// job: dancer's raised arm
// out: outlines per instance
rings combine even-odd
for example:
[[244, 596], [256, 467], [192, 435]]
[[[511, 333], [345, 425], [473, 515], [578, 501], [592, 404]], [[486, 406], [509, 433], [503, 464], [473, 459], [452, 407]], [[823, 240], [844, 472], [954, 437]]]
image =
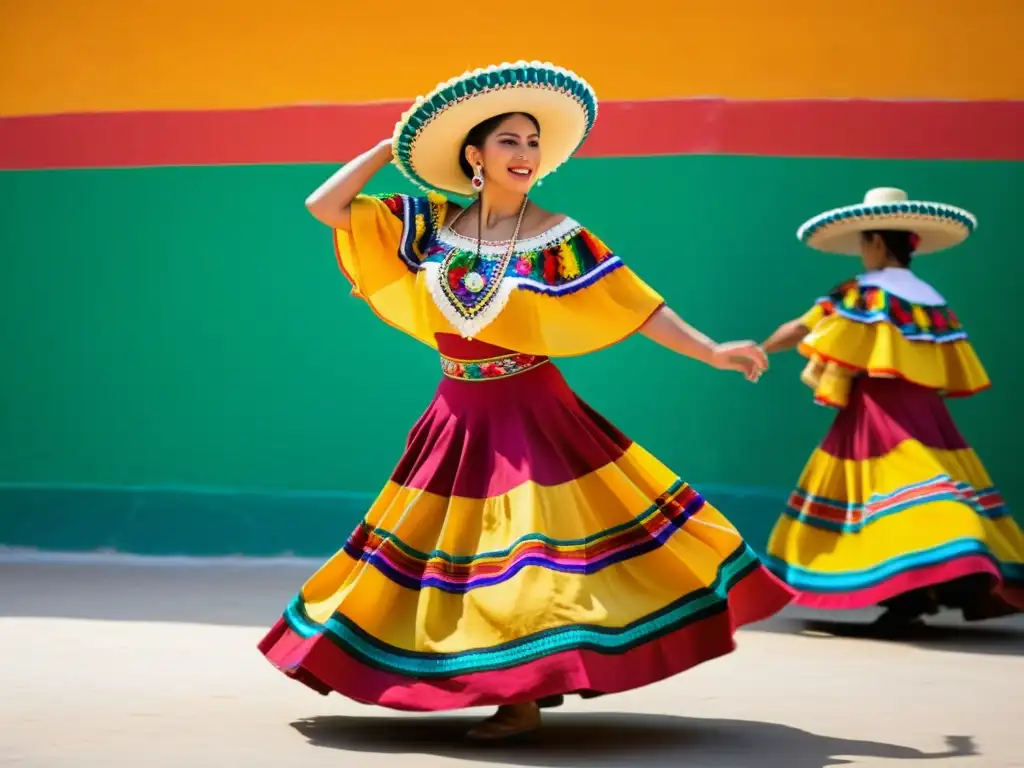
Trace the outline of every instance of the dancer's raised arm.
[[319, 221], [335, 229], [346, 230], [350, 227], [350, 204], [374, 175], [392, 160], [392, 141], [388, 139], [381, 142], [346, 164], [318, 187], [305, 201], [307, 209]]

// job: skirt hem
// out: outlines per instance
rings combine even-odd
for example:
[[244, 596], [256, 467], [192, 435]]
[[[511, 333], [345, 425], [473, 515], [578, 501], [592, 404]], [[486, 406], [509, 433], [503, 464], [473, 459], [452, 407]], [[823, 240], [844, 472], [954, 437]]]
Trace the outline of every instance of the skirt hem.
[[776, 613], [792, 600], [792, 593], [761, 565], [731, 587], [726, 603], [721, 610], [632, 649], [617, 653], [603, 653], [585, 648], [563, 651], [509, 669], [477, 672], [446, 678], [415, 678], [371, 667], [353, 656], [324, 635], [304, 638], [293, 631], [282, 618], [258, 646], [267, 659], [286, 675], [325, 695], [334, 691], [358, 702], [404, 711], [440, 711], [525, 702], [575, 694], [590, 696], [626, 691], [652, 684], [735, 650], [735, 630], [740, 626], [762, 620]]
[[849, 590], [824, 592], [799, 589], [792, 604], [803, 607], [826, 610], [854, 610], [875, 607], [914, 590], [939, 586], [968, 576], [985, 575], [992, 577], [992, 588], [987, 595], [978, 597], [980, 602], [986, 597], [1003, 604], [1002, 611], [994, 607], [986, 611], [971, 610], [971, 606], [964, 606], [965, 614], [971, 613], [973, 618], [987, 618], [1024, 611], [1024, 586], [1006, 582], [999, 568], [990, 558], [983, 555], [970, 555], [951, 561], [899, 573], [880, 583], [869, 587]]

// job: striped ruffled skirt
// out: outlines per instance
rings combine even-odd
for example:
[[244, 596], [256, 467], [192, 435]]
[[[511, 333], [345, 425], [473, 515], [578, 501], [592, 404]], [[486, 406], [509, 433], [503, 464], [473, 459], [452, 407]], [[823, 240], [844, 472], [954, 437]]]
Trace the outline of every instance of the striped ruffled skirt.
[[564, 694], [599, 695], [646, 685], [733, 650], [735, 628], [773, 614], [790, 601], [792, 592], [767, 571], [727, 519], [681, 479], [578, 399], [551, 362], [447, 336], [439, 338], [446, 373], [431, 404], [410, 433], [407, 448], [389, 482], [344, 546], [308, 580], [261, 643], [260, 649], [277, 668], [323, 694], [334, 690], [357, 701], [406, 710], [440, 710], [558, 698]]
[[938, 392], [901, 380], [863, 377], [855, 380], [849, 403], [838, 414], [827, 436], [811, 457], [769, 541], [767, 565], [798, 592], [796, 604], [825, 609], [852, 609], [877, 605], [918, 607], [911, 612], [931, 612], [941, 607], [960, 608], [967, 619], [988, 618], [1024, 609], [1024, 537], [978, 458], [958, 430]]

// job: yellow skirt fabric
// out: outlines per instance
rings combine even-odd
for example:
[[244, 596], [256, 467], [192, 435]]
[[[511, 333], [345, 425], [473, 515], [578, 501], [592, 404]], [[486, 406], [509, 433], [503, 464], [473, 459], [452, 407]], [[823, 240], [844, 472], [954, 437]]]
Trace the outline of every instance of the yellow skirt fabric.
[[651, 454], [624, 436], [571, 392], [552, 362], [530, 367], [519, 375], [474, 381], [444, 379], [431, 406], [412, 430], [405, 454], [369, 512], [341, 550], [307, 581], [260, 647], [281, 670], [321, 692], [337, 691], [359, 701], [406, 710], [439, 710], [615, 692], [646, 685], [733, 650], [735, 628], [779, 611], [793, 593], [766, 570], [729, 520]]
[[[960, 434], [938, 392], [902, 380], [862, 377], [854, 380], [848, 403], [838, 414], [829, 434], [811, 457], [769, 542], [767, 565], [798, 592], [797, 604], [836, 610], [888, 604], [904, 595], [929, 593], [934, 603], [962, 609], [967, 618], [984, 618], [1024, 609], [1024, 537], [978, 458]], [[966, 579], [975, 589], [945, 589], [945, 585], [959, 585]]]

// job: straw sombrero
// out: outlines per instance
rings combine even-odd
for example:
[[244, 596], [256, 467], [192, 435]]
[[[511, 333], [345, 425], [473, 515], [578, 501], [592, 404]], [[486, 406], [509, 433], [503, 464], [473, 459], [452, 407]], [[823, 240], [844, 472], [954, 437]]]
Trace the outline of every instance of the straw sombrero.
[[826, 252], [847, 255], [860, 255], [860, 232], [870, 230], [893, 230], [914, 232], [920, 237], [914, 255], [944, 250], [959, 244], [972, 234], [977, 225], [977, 219], [966, 210], [943, 203], [908, 200], [907, 192], [894, 188], [875, 188], [866, 193], [863, 203], [830, 210], [811, 218], [798, 229], [797, 238], [810, 247]]
[[549, 63], [520, 61], [474, 70], [441, 84], [430, 93], [417, 99], [395, 126], [393, 141], [394, 162], [408, 178], [424, 189], [469, 196], [474, 193], [471, 183], [460, 168], [459, 151], [470, 130], [485, 119], [509, 112], [525, 112], [535, 116], [541, 127], [542, 156], [536, 179], [540, 179], [549, 174], [571, 157], [589, 133], [597, 117], [597, 99], [590, 85], [575, 73]]

